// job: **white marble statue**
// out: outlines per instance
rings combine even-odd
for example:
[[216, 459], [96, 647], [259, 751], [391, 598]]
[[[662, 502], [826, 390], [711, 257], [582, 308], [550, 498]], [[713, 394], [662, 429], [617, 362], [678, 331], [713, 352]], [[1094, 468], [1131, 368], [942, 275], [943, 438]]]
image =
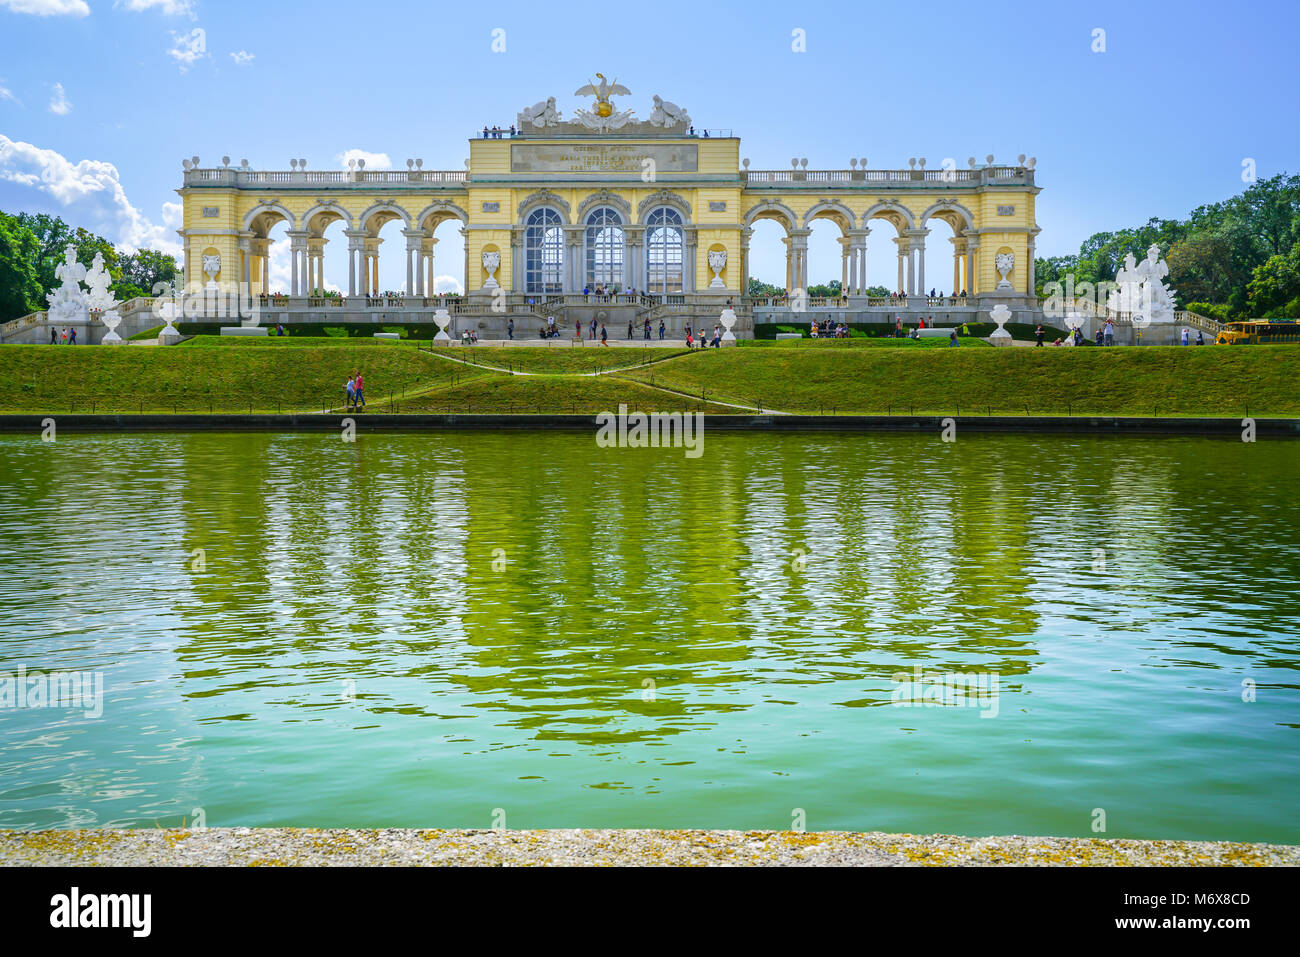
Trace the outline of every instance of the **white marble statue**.
[[1111, 311], [1129, 314], [1134, 328], [1145, 328], [1152, 323], [1173, 323], [1175, 310], [1174, 293], [1163, 280], [1169, 273], [1167, 264], [1161, 259], [1158, 245], [1154, 244], [1148, 249], [1146, 258], [1139, 264], [1132, 253], [1128, 253], [1115, 279], [1116, 287], [1111, 293], [1107, 303]]
[[115, 331], [122, 319], [117, 310], [117, 301], [110, 289], [112, 278], [104, 263], [102, 252], [96, 252], [91, 269], [86, 273], [85, 282], [88, 288], [87, 303], [89, 310], [97, 314], [108, 330], [107, 334], [101, 340], [103, 344], [117, 344], [123, 341]]
[[521, 131], [531, 126], [539, 129], [558, 125], [561, 119], [560, 111], [556, 107], [556, 98], [552, 96], [520, 111], [517, 115], [517, 126]]
[[710, 284], [710, 288], [723, 288], [725, 285], [720, 275], [727, 262], [727, 253], [725, 249], [710, 250], [707, 255], [708, 266], [716, 274]]
[[74, 323], [84, 323], [88, 321], [88, 306], [86, 296], [79, 283], [86, 277], [86, 268], [77, 262], [75, 247], [69, 243], [65, 249], [65, 261], [56, 268], [55, 275], [61, 285], [47, 294], [49, 322], [58, 325]]
[[995, 258], [995, 266], [1001, 278], [996, 287], [999, 289], [1008, 289], [1012, 288], [1012, 284], [1007, 277], [1013, 268], [1015, 260], [1014, 253], [1007, 252], [997, 254]]
[[501, 261], [501, 255], [499, 251], [484, 251], [482, 254], [482, 261], [483, 267], [489, 275], [483, 285], [484, 289], [492, 289], [497, 288], [499, 284], [494, 275], [495, 272], [499, 269]]
[[661, 127], [671, 127], [676, 126], [689, 127], [691, 123], [691, 118], [685, 109], [669, 101], [665, 101], [656, 94], [653, 98], [654, 106], [649, 117], [649, 122], [652, 126]]

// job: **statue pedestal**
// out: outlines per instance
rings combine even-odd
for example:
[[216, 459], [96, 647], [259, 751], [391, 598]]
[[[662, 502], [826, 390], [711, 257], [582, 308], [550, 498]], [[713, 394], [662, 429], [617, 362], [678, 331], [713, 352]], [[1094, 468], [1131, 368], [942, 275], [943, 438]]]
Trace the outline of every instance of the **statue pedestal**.
[[1005, 329], [999, 328], [992, 333], [989, 337], [989, 343], [994, 346], [1001, 347], [1009, 347], [1013, 345], [1013, 340], [1011, 336]]

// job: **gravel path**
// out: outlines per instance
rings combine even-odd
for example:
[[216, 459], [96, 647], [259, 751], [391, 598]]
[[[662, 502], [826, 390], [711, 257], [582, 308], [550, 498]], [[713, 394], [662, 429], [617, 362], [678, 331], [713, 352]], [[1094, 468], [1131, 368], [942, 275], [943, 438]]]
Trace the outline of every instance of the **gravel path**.
[[1203, 865], [1258, 866], [1300, 864], [1300, 846], [1203, 842], [1024, 837], [1017, 836], [974, 838], [939, 835], [831, 832], [599, 830], [355, 830], [214, 828], [204, 829], [0, 831], [0, 865], [234, 865], [238, 866], [331, 865], [758, 865], [970, 865]]

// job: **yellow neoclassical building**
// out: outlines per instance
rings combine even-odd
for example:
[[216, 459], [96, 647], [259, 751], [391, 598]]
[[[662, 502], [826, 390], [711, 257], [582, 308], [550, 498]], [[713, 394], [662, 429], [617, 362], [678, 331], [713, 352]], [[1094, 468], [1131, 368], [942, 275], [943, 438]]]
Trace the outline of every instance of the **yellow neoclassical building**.
[[[263, 301], [281, 321], [374, 317], [425, 320], [433, 307], [434, 230], [448, 219], [458, 222], [465, 249], [464, 300], [456, 302], [457, 315], [493, 336], [509, 317], [563, 313], [585, 321], [597, 304], [610, 319], [664, 319], [673, 331], [692, 318], [713, 318], [730, 302], [742, 316], [736, 332], [750, 331], [755, 308], [764, 321], [780, 320], [784, 311], [827, 310], [851, 321], [872, 321], [874, 313], [918, 310], [960, 320], [1000, 302], [1018, 314], [1035, 313], [1033, 266], [1036, 233], [1034, 160], [1001, 165], [968, 161], [968, 168], [927, 168], [924, 158], [902, 169], [870, 169], [854, 160], [848, 169], [812, 170], [805, 160], [782, 170], [753, 170], [730, 131], [697, 129], [685, 110], [656, 96], [645, 120], [621, 106], [629, 91], [600, 76], [577, 92], [594, 100], [565, 121], [553, 96], [519, 112], [512, 128], [482, 130], [471, 139], [465, 170], [427, 170], [419, 160], [407, 160], [405, 170], [367, 170], [362, 162], [343, 170], [310, 170], [298, 159], [279, 172], [187, 161], [181, 194], [187, 284], [228, 288], [244, 282], [254, 294], [274, 294], [268, 280], [272, 228], [283, 222], [291, 253], [290, 289]], [[758, 220], [773, 220], [784, 230], [787, 298], [748, 300], [749, 241]], [[815, 219], [832, 220], [840, 229], [842, 298], [808, 301], [808, 236]], [[338, 221], [348, 244], [347, 277], [327, 277], [347, 295], [324, 297], [326, 229]], [[952, 228], [953, 276], [926, 275], [927, 239], [936, 218]], [[896, 264], [898, 299], [878, 300], [866, 295], [867, 256], [889, 256]], [[378, 257], [404, 256], [405, 282], [401, 295], [380, 295]], [[400, 222], [404, 246], [389, 249], [378, 233], [390, 222]], [[934, 302], [925, 292], [936, 285], [954, 293]]]

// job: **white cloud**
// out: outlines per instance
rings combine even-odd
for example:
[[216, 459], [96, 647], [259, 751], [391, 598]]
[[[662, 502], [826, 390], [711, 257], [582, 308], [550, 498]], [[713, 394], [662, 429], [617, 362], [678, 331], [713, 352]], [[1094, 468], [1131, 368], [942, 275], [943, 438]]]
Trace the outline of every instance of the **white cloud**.
[[71, 111], [72, 106], [66, 97], [64, 89], [61, 83], [55, 83], [49, 107], [50, 111], [58, 115], [65, 115]]
[[460, 280], [455, 277], [448, 275], [436, 275], [434, 282], [434, 293], [463, 293], [463, 288]]
[[4, 86], [0, 86], [0, 100], [9, 100], [16, 103], [19, 102], [10, 90]]
[[60, 16], [65, 15], [79, 17], [86, 17], [90, 12], [88, 5], [82, 0], [0, 0], [0, 7], [5, 7], [15, 13], [28, 14], [39, 16]]
[[351, 149], [337, 155], [342, 167], [347, 168], [349, 160], [365, 160], [366, 169], [383, 170], [392, 169], [392, 163], [388, 154], [380, 152], [376, 153], [369, 152], [358, 149]]
[[113, 6], [124, 6], [128, 11], [141, 12], [157, 7], [166, 16], [187, 16], [194, 17], [194, 12], [191, 0], [123, 0], [118, 1]]
[[82, 160], [74, 164], [57, 152], [10, 139], [0, 133], [0, 180], [29, 187], [54, 199], [61, 208], [59, 215], [73, 225], [82, 226], [127, 249], [149, 247], [180, 257], [182, 248], [175, 230], [182, 225], [182, 205], [178, 202], [163, 203], [161, 210], [162, 224], [153, 223], [130, 203], [120, 181], [117, 169], [110, 163], [97, 160]]
[[181, 72], [186, 72], [194, 63], [208, 56], [206, 44], [206, 31], [202, 28], [195, 28], [187, 34], [172, 32], [173, 47], [168, 50], [168, 55], [175, 59], [180, 66]]
[[233, 52], [229, 54], [237, 66], [244, 66], [250, 63], [255, 59], [255, 55], [243, 50]]

